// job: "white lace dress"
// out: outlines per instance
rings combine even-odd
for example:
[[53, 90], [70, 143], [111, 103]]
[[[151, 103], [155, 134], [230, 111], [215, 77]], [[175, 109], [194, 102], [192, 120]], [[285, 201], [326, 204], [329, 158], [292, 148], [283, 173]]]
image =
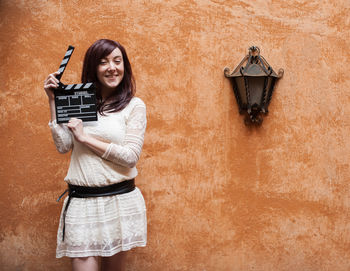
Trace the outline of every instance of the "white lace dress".
[[[58, 124], [54, 121], [49, 123], [57, 150], [62, 153], [68, 152], [72, 149], [70, 165], [65, 181], [70, 184], [84, 186], [105, 186], [134, 178], [138, 175], [135, 165], [139, 158], [141, 152], [146, 126], [146, 107], [141, 99], [134, 97], [123, 110], [115, 113], [109, 113], [104, 116], [98, 115], [98, 122], [84, 122], [84, 132], [90, 134], [103, 141], [110, 143], [105, 153], [100, 157], [82, 144], [76, 141], [65, 124]], [[137, 187], [134, 191], [124, 194], [104, 197], [86, 198], [72, 198], [65, 219], [65, 238], [62, 242], [63, 219], [62, 214], [67, 202], [68, 196], [64, 202], [57, 235], [57, 243], [56, 258], [65, 256], [72, 257], [103, 256], [111, 256], [121, 251], [129, 250], [134, 247], [142, 247], [146, 245], [147, 233], [146, 208], [144, 200], [140, 191]]]

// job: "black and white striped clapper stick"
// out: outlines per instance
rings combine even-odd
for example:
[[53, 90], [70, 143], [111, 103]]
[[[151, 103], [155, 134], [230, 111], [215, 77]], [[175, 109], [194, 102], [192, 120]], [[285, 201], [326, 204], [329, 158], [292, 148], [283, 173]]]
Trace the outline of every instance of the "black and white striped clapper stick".
[[61, 63], [58, 71], [59, 73], [60, 74], [55, 77], [59, 80], [60, 80], [62, 76], [64, 71], [65, 71], [67, 65], [74, 50], [74, 47], [70, 45], [69, 46], [63, 59]]
[[[74, 84], [70, 84], [66, 85], [60, 82], [59, 83], [59, 87], [54, 92], [55, 96], [55, 100], [56, 116], [57, 123], [64, 123], [68, 122], [70, 118], [78, 118], [84, 121], [97, 121], [96, 99], [96, 95], [95, 86], [92, 82], [86, 83]], [[65, 70], [69, 60], [74, 50], [74, 46], [69, 46], [65, 55], [60, 65], [59, 71], [60, 73], [55, 77], [60, 80]]]

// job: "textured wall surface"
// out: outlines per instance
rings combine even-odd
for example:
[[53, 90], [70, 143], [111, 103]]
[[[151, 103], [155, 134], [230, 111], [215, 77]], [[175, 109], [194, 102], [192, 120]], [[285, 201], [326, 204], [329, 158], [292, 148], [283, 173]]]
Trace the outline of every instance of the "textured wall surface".
[[[145, 101], [148, 111], [148, 125], [143, 153], [138, 165], [140, 174], [136, 181], [144, 194], [148, 210], [149, 241], [147, 247], [133, 250], [128, 256], [128, 270], [241, 270], [350, 271], [350, 72], [350, 0], [310, 1], [306, 0], [230, 1], [226, 0], [82, 1], [75, 0], [45, 1], [0, 0], [1, 63], [0, 70], [0, 215], [0, 270], [70, 270], [69, 259], [55, 259], [56, 232], [62, 202], [56, 204], [55, 199], [65, 188], [64, 179], [70, 158], [55, 151], [48, 126], [49, 110], [42, 84], [46, 76], [56, 70], [69, 43], [77, 47], [61, 81], [68, 83], [79, 82], [83, 56], [90, 44], [101, 37], [118, 40], [126, 47], [135, 73], [139, 96]], [[278, 84], [270, 106], [270, 112], [260, 128], [246, 127], [238, 111], [229, 80], [223, 76], [224, 66], [234, 68], [245, 55], [250, 45], [259, 45], [262, 54], [275, 70], [285, 68], [285, 74]]]

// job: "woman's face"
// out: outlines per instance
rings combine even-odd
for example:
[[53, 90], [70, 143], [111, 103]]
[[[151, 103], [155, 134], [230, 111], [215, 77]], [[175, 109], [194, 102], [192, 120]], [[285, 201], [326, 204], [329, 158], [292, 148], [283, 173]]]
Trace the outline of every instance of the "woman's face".
[[104, 94], [108, 94], [114, 91], [119, 84], [122, 80], [124, 75], [124, 66], [122, 54], [119, 48], [115, 48], [109, 55], [101, 59], [99, 64], [97, 68], [97, 77], [101, 85], [101, 93], [104, 97]]

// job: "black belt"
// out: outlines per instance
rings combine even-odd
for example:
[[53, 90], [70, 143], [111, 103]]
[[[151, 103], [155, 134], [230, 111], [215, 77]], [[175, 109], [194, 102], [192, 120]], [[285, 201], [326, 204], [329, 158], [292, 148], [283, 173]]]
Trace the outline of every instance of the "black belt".
[[68, 189], [56, 200], [59, 201], [64, 195], [67, 191], [69, 196], [68, 201], [63, 212], [63, 232], [62, 241], [64, 241], [65, 231], [65, 219], [69, 204], [70, 204], [71, 198], [75, 197], [78, 198], [99, 197], [108, 196], [127, 193], [133, 191], [135, 188], [135, 184], [134, 179], [130, 179], [132, 180], [127, 180], [119, 183], [101, 187], [91, 187], [79, 186], [68, 184]]

